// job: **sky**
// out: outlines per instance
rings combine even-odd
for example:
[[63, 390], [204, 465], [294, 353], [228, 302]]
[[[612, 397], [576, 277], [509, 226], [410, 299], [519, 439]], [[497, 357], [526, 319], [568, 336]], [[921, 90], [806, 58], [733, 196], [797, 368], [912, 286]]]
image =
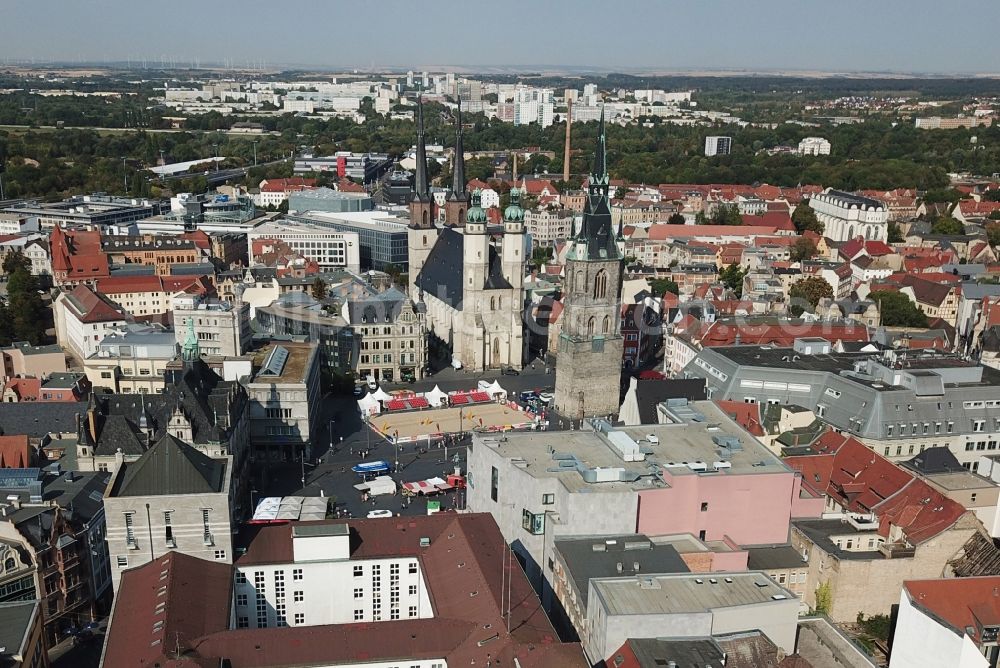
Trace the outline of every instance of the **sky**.
[[151, 0], [3, 0], [0, 6], [0, 63], [43, 61], [97, 62], [128, 61], [158, 65], [161, 60], [194, 66], [230, 62], [238, 66], [313, 66], [327, 69], [452, 67], [474, 71], [490, 68], [518, 70], [573, 68], [624, 71], [716, 70], [935, 73], [939, 74], [1000, 72], [1000, 40], [995, 37], [1000, 20], [1000, 1], [960, 0], [522, 0], [487, 2], [476, 0], [171, 0], [162, 3]]

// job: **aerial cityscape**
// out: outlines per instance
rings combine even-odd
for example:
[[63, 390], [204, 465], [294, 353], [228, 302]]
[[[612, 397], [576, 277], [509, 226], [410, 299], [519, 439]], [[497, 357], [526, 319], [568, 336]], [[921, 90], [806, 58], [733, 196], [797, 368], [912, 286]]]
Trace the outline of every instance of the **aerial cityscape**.
[[97, 6], [12, 3], [0, 18], [0, 666], [32, 668], [996, 668], [1000, 663], [1000, 74], [999, 7], [955, 3], [969, 20], [963, 32], [946, 31], [938, 4], [846, 1], [836, 8], [782, 0], [655, 3], [459, 3], [336, 3], [138, 6], [110, 0]]

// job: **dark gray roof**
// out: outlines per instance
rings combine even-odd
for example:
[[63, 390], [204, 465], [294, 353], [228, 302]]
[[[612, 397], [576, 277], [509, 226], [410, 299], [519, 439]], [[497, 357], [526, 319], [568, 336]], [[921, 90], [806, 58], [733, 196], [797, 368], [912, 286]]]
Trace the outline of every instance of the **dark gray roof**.
[[495, 248], [490, 245], [488, 257], [489, 263], [488, 272], [485, 284], [485, 289], [511, 289], [512, 287], [507, 278], [503, 275], [501, 259]]
[[[630, 638], [627, 643], [635, 656], [639, 666], [643, 668], [656, 668], [669, 665], [670, 661], [676, 662], [677, 667], [722, 668], [726, 665], [726, 656], [717, 643], [710, 637], [683, 639]], [[610, 667], [615, 665], [614, 656], [607, 663]]]
[[800, 553], [790, 545], [773, 545], [771, 546], [751, 547], [747, 548], [748, 556], [748, 570], [765, 570], [795, 568], [807, 565]]
[[[641, 424], [654, 424], [658, 423], [657, 405], [670, 399], [677, 398], [685, 398], [691, 401], [702, 400], [706, 399], [706, 379], [696, 378], [690, 379], [637, 380], [636, 396]], [[619, 405], [623, 402], [628, 386], [627, 381], [622, 390]]]
[[904, 467], [924, 475], [961, 471], [966, 470], [948, 447], [933, 447], [926, 449], [909, 460], [899, 463]]
[[415, 282], [418, 288], [425, 293], [436, 297], [457, 310], [462, 310], [463, 284], [464, 239], [461, 233], [451, 228], [445, 228], [440, 234]]
[[688, 573], [689, 569], [674, 547], [666, 544], [655, 544], [642, 534], [603, 536], [557, 540], [555, 544], [574, 582], [582, 607], [586, 607], [590, 579], [594, 578], [626, 576], [635, 574]]
[[66, 432], [75, 433], [77, 428], [77, 416], [86, 410], [86, 404], [82, 402], [19, 402], [17, 403], [0, 403], [0, 432], [4, 435], [27, 435], [31, 438], [40, 438], [51, 432]]
[[115, 497], [128, 496], [146, 496], [218, 493], [222, 490], [226, 464], [225, 460], [213, 459], [169, 434], [163, 437], [135, 462], [125, 464], [118, 483], [112, 493]]
[[[874, 549], [866, 551], [850, 550], [845, 550], [836, 546], [832, 540], [832, 536], [842, 536], [852, 533], [852, 529], [850, 525], [839, 519], [821, 519], [817, 520], [793, 520], [792, 525], [805, 535], [823, 551], [842, 560], [856, 560], [861, 561], [884, 558], [881, 552]], [[867, 540], [870, 535], [857, 533], [858, 541]]]
[[21, 665], [10, 657], [18, 653], [27, 640], [27, 636], [31, 631], [31, 623], [34, 616], [42, 613], [38, 607], [40, 602], [35, 600], [0, 603], [0, 647], [5, 648], [0, 654], [0, 666], [8, 666]]
[[112, 475], [108, 472], [67, 472], [51, 479], [45, 477], [43, 487], [43, 500], [54, 502], [63, 509], [63, 516], [69, 521], [87, 523], [103, 508], [103, 495]]

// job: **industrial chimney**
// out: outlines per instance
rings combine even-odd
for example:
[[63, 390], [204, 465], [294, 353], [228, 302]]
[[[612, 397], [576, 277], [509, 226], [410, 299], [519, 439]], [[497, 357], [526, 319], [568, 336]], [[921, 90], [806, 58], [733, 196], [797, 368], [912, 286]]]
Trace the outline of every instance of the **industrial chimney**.
[[572, 111], [572, 100], [571, 98], [567, 100], [568, 109], [566, 119], [566, 129], [564, 155], [564, 160], [563, 181], [568, 183], [570, 176], [571, 135]]

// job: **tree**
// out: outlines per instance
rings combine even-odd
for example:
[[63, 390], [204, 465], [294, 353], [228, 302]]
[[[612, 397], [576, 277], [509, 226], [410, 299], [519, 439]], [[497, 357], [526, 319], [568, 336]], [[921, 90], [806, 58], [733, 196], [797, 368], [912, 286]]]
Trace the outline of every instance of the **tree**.
[[652, 292], [656, 295], [664, 296], [668, 292], [678, 296], [679, 292], [679, 286], [675, 281], [668, 279], [650, 279], [649, 282]]
[[686, 223], [686, 220], [682, 214], [678, 212], [671, 215], [668, 219], [668, 224], [678, 225], [682, 225]]
[[803, 304], [808, 303], [810, 313], [822, 298], [833, 298], [833, 288], [825, 279], [815, 276], [799, 280], [789, 288], [790, 312], [797, 317], [807, 310]]
[[19, 266], [9, 275], [7, 288], [8, 296], [7, 323], [0, 325], [0, 330], [6, 329], [14, 340], [24, 340], [36, 345], [46, 341], [46, 329], [52, 324], [52, 313], [46, 306], [38, 292], [38, 281], [23, 266]]
[[741, 225], [743, 221], [737, 205], [721, 205], [717, 206], [711, 217], [711, 223], [718, 225]]
[[796, 230], [800, 233], [807, 231], [812, 231], [822, 235], [825, 226], [817, 219], [814, 209], [804, 202], [796, 207], [791, 217]]
[[1000, 223], [992, 223], [985, 226], [988, 242], [992, 247], [1000, 246]]
[[798, 237], [790, 249], [790, 259], [794, 262], [799, 262], [813, 258], [817, 252], [817, 248], [815, 242], [811, 239], [804, 237]]
[[624, 186], [619, 186], [616, 190], [614, 196], [615, 199], [624, 199], [628, 193], [628, 189]]
[[933, 234], [948, 235], [964, 235], [965, 229], [961, 222], [950, 216], [939, 216], [932, 224], [931, 231]]
[[326, 284], [321, 277], [317, 276], [311, 286], [311, 293], [314, 299], [321, 301], [327, 297], [328, 289]]
[[927, 318], [923, 311], [916, 306], [906, 295], [893, 291], [874, 291], [868, 296], [878, 305], [881, 318], [881, 325], [886, 326], [927, 327]]
[[9, 276], [14, 273], [18, 268], [23, 269], [30, 273], [31, 267], [31, 261], [25, 256], [21, 250], [17, 250], [7, 254], [4, 258], [2, 265], [3, 273]]
[[743, 280], [747, 272], [737, 264], [734, 263], [724, 268], [719, 275], [720, 280], [726, 287], [734, 292], [739, 296], [742, 296]]
[[832, 603], [832, 586], [830, 582], [826, 581], [818, 586], [815, 591], [815, 611], [820, 614], [829, 614]]
[[927, 204], [944, 203], [957, 203], [963, 196], [961, 192], [951, 188], [938, 188], [925, 191], [923, 202]]
[[532, 250], [532, 262], [539, 271], [543, 264], [547, 263], [552, 257], [552, 250], [550, 247], [540, 246]]
[[887, 242], [891, 244], [894, 243], [903, 243], [904, 239], [899, 225], [893, 221], [889, 221], [887, 229]]

